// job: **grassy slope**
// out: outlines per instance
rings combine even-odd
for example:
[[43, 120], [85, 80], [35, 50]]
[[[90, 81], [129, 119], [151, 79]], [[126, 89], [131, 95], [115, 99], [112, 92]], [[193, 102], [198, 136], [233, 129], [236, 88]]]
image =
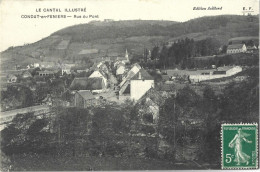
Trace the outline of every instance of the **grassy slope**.
[[[16, 47], [11, 50], [7, 50], [1, 53], [2, 69], [10, 69], [16, 64], [25, 65], [39, 60], [41, 55], [46, 57], [41, 60], [48, 61], [57, 61], [61, 58], [64, 62], [64, 58], [70, 60], [85, 57], [90, 57], [95, 58], [103, 56], [107, 53], [109, 54], [116, 52], [120, 55], [124, 55], [126, 47], [131, 54], [142, 54], [144, 47], [151, 49], [154, 45], [187, 37], [199, 40], [209, 37], [213, 37], [219, 40], [223, 44], [227, 44], [228, 40], [233, 37], [248, 36], [253, 36], [258, 35], [259, 24], [258, 17], [238, 16], [217, 16], [215, 17], [204, 17], [181, 23], [166, 21], [141, 21], [143, 20], [131, 21], [103, 22], [94, 22], [87, 24], [76, 25], [57, 31], [50, 36], [35, 43], [24, 46]], [[89, 49], [91, 48], [100, 49], [98, 54], [77, 55], [83, 49]], [[62, 40], [70, 40], [67, 50], [56, 50], [57, 47]]]

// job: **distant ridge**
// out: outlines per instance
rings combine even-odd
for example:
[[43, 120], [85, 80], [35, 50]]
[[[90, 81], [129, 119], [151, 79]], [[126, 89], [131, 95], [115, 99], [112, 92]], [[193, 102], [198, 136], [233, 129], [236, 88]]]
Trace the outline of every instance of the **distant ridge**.
[[[151, 49], [156, 45], [161, 45], [168, 42], [171, 42], [188, 37], [194, 39], [195, 41], [205, 39], [209, 37], [214, 38], [224, 45], [228, 44], [229, 39], [237, 37], [254, 36], [259, 35], [259, 16], [222, 15], [220, 16], [213, 16], [197, 18], [184, 22], [179, 22], [159, 20], [136, 20], [114, 21], [109, 20], [101, 22], [95, 21], [85, 24], [76, 25], [64, 28], [55, 32], [48, 37], [28, 45], [10, 48], [1, 53], [2, 69], [13, 67], [15, 64], [24, 65], [34, 61], [65, 61], [81, 63], [81, 59], [88, 58], [95, 62], [99, 58], [112, 54], [116, 54], [119, 56], [124, 55], [126, 48], [129, 52], [130, 57], [137, 54], [142, 55], [144, 48]], [[81, 55], [78, 53], [83, 50], [87, 50], [96, 49], [98, 53]]]

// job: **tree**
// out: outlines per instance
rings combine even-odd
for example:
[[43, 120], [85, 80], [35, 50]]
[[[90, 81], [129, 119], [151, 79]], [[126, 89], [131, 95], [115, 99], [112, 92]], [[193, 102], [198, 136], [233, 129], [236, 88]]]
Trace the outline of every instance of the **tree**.
[[58, 79], [54, 80], [53, 80], [50, 85], [51, 89], [51, 93], [56, 97], [62, 96], [61, 95], [65, 90], [65, 85], [63, 81], [64, 80]]
[[222, 48], [221, 53], [224, 54], [227, 52], [227, 45], [224, 45]]
[[156, 46], [152, 49], [151, 56], [152, 61], [153, 60], [159, 58], [159, 48], [160, 47]]
[[163, 66], [164, 70], [166, 67], [168, 56], [168, 50], [166, 46], [164, 45], [160, 53], [159, 60], [160, 64]]
[[49, 93], [50, 95], [50, 89], [48, 85], [43, 85], [39, 86], [39, 84], [36, 88], [35, 92], [34, 92], [35, 94], [34, 99], [36, 103], [41, 103], [43, 99], [44, 100], [47, 96]]
[[20, 106], [25, 107], [32, 106], [34, 104], [34, 100], [32, 91], [27, 87], [21, 87], [19, 91], [18, 97], [17, 97], [20, 102], [22, 102], [22, 105]]

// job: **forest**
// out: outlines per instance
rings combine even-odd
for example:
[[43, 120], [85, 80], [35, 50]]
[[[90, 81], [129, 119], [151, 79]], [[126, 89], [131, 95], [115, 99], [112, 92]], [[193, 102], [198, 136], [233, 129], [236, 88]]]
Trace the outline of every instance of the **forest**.
[[258, 33], [258, 29], [254, 23], [258, 23], [258, 16], [244, 16], [226, 15], [222, 15], [224, 16], [204, 17], [194, 19], [184, 22], [158, 21], [140, 21], [136, 20], [130, 21], [114, 21], [107, 23], [93, 24], [91, 23], [78, 25], [65, 28], [54, 33], [51, 35], [57, 35], [65, 37], [71, 37], [72, 42], [78, 42], [91, 41], [99, 39], [110, 38], [124, 38], [138, 36], [165, 36], [174, 37], [190, 33], [194, 33], [205, 32], [211, 30], [220, 30], [226, 28], [225, 30], [226, 34], [231, 35], [233, 31], [239, 27], [248, 28], [241, 31], [240, 35], [247, 35], [247, 33], [255, 35], [259, 34]]
[[[138, 55], [134, 56], [131, 60], [133, 62], [139, 62], [143, 66], [150, 68], [168, 69], [175, 68], [187, 69], [204, 68], [212, 68], [212, 64], [217, 67], [227, 65], [238, 65], [243, 66], [245, 65], [250, 66], [259, 64], [259, 58], [258, 51], [250, 53], [226, 54], [227, 45], [221, 45], [217, 39], [208, 37], [208, 38], [199, 41], [195, 41], [192, 39], [187, 38], [178, 40], [174, 42], [170, 45], [165, 43], [165, 45], [161, 46], [154, 46], [150, 54], [149, 55], [148, 49], [144, 49], [143, 56]], [[248, 46], [257, 45], [252, 41], [243, 42]]]
[[166, 45], [165, 44], [162, 48], [157, 46], [153, 48], [151, 54], [151, 58], [152, 60], [156, 59], [158, 60], [157, 65], [161, 68], [165, 68], [174, 67], [179, 65], [183, 68], [191, 68], [191, 59], [192, 57], [196, 57], [214, 55], [221, 53], [219, 49], [222, 48], [220, 44], [216, 39], [212, 38], [208, 38], [204, 40], [198, 41], [195, 42], [193, 39], [185, 38], [187, 39], [182, 39], [177, 41], [170, 46], [168, 49]]

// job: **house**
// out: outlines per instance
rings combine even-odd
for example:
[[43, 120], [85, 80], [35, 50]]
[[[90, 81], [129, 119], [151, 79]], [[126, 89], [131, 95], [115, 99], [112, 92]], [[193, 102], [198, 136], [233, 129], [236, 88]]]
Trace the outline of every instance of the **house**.
[[116, 69], [119, 64], [125, 65], [125, 63], [126, 62], [117, 60], [114, 64], [114, 66]]
[[66, 72], [66, 74], [71, 74], [71, 67], [66, 65], [64, 66], [63, 67], [62, 65], [61, 70], [63, 76]]
[[218, 67], [216, 72], [215, 70], [213, 73], [213, 75], [217, 73], [218, 72], [220, 72], [228, 76], [231, 76], [236, 74], [242, 71], [242, 68], [239, 66], [225, 66], [221, 67]]
[[117, 66], [116, 75], [121, 75], [125, 73], [125, 65], [124, 64], [120, 64]]
[[88, 72], [89, 70], [90, 69], [86, 66], [73, 66], [72, 68], [71, 66], [71, 71], [74, 71], [78, 73], [84, 72]]
[[251, 52], [252, 53], [257, 50], [257, 48], [254, 44], [253, 46], [247, 46], [247, 52]]
[[17, 76], [13, 75], [14, 74], [9, 74], [7, 77], [7, 82], [10, 83], [16, 83], [17, 81]]
[[33, 66], [35, 68], [40, 67], [40, 64], [38, 63], [34, 63]]
[[148, 72], [143, 69], [139, 69], [141, 70], [131, 79], [130, 84], [130, 95], [131, 99], [136, 101], [140, 99], [149, 89], [154, 88], [154, 79]]
[[51, 68], [56, 66], [55, 63], [56, 62], [40, 62], [40, 64], [39, 64], [41, 68]]
[[31, 73], [30, 72], [26, 70], [27, 71], [22, 72], [22, 78], [27, 78], [32, 77]]
[[239, 66], [222, 66], [224, 67], [219, 67], [211, 72], [204, 72], [199, 74], [195, 74], [189, 75], [189, 80], [192, 82], [198, 82], [202, 81], [215, 79], [220, 78], [228, 77], [236, 74], [242, 71], [242, 68]]
[[130, 95], [130, 80], [126, 80], [122, 86], [121, 86], [119, 91], [119, 95]]
[[55, 71], [45, 70], [43, 71], [37, 71], [38, 75], [41, 76], [50, 76], [55, 74]]
[[86, 108], [90, 106], [95, 105], [97, 101], [94, 96], [91, 92], [92, 91], [86, 90], [78, 90], [80, 91], [76, 91], [74, 99], [74, 106], [77, 107]]
[[89, 90], [96, 93], [100, 93], [103, 92], [106, 87], [105, 86], [104, 80], [103, 79], [98, 77], [94, 78], [81, 77], [79, 78], [74, 78], [74, 79], [71, 84], [70, 87], [71, 90]]
[[137, 102], [137, 104], [139, 111], [139, 115], [142, 123], [145, 124], [157, 124], [159, 119], [159, 107], [163, 104], [165, 99], [163, 97], [160, 92], [155, 90], [154, 88], [150, 88]]
[[93, 72], [89, 77], [90, 78], [99, 78], [103, 79], [103, 81], [105, 85], [106, 88], [108, 84], [108, 81], [107, 76], [103, 71], [99, 70], [97, 70]]
[[129, 80], [138, 72], [140, 72], [138, 71], [142, 68], [141, 67], [139, 64], [135, 63], [136, 64], [132, 65], [132, 67], [130, 71], [129, 71], [125, 77], [123, 77], [123, 79], [121, 83], [120, 82], [120, 87], [121, 87], [125, 84], [127, 80]]
[[245, 44], [230, 44], [232, 45], [228, 45], [227, 50], [227, 54], [232, 54], [246, 52], [247, 50], [247, 48]]
[[115, 88], [118, 83], [117, 79], [116, 78], [113, 74], [109, 74], [109, 78], [110, 88], [111, 88], [115, 90]]
[[100, 69], [103, 73], [108, 74], [109, 72], [109, 70], [106, 64], [104, 62], [101, 66], [100, 64], [99, 71]]
[[134, 71], [132, 72], [137, 73], [141, 68], [141, 67], [138, 63], [134, 63], [136, 64], [133, 64], [131, 70], [129, 71]]

